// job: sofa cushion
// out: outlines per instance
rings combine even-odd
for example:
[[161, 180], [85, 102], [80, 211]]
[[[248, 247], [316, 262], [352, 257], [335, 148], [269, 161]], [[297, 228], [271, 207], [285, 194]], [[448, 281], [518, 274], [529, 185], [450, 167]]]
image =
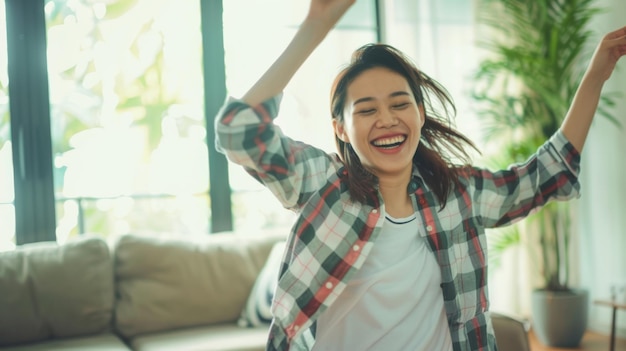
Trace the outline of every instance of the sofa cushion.
[[200, 350], [205, 351], [264, 351], [267, 342], [268, 334], [268, 327], [260, 328], [242, 328], [233, 323], [231, 324], [217, 325], [196, 327], [151, 334], [142, 335], [132, 339], [131, 344], [132, 349], [136, 351], [196, 351]]
[[54, 242], [44, 242], [23, 245], [12, 251], [0, 252], [0, 346], [58, 338], [72, 337], [104, 332], [111, 329], [114, 295], [113, 285], [112, 260], [107, 243], [101, 238], [94, 236], [83, 236], [60, 245]]
[[122, 340], [112, 333], [106, 333], [97, 335], [64, 339], [57, 339], [31, 344], [22, 345], [4, 348], [0, 349], [3, 351], [86, 351], [132, 351]]
[[115, 312], [115, 325], [120, 334], [128, 338], [139, 334], [215, 323], [236, 322], [254, 282], [275, 242], [284, 238], [285, 234], [276, 233], [252, 235], [229, 233], [222, 233], [190, 238], [162, 238], [132, 235], [121, 236], [114, 247], [117, 300]]
[[271, 306], [279, 275], [281, 261], [286, 243], [285, 241], [278, 241], [273, 247], [263, 268], [257, 278], [250, 293], [246, 303], [238, 321], [238, 325], [242, 327], [259, 327], [264, 325], [269, 326], [272, 320]]

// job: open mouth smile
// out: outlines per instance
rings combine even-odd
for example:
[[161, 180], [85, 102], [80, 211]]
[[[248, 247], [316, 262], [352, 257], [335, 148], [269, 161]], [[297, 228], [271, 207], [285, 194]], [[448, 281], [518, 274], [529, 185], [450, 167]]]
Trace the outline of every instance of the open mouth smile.
[[390, 149], [397, 147], [398, 147], [403, 144], [406, 140], [407, 139], [406, 135], [396, 135], [396, 136], [380, 138], [372, 141], [371, 144], [377, 148]]

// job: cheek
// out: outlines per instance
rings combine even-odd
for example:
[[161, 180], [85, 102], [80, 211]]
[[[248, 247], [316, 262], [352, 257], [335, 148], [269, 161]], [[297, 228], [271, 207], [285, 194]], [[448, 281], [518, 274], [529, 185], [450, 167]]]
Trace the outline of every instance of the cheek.
[[349, 125], [346, 131], [350, 138], [352, 143], [358, 145], [362, 148], [365, 146], [369, 145], [369, 133], [371, 129], [366, 123], [360, 122], [362, 123], [358, 123]]
[[362, 156], [366, 149], [369, 145], [368, 134], [367, 129], [361, 125], [349, 124], [345, 126], [345, 132], [350, 141], [351, 146], [361, 160], [363, 159]]

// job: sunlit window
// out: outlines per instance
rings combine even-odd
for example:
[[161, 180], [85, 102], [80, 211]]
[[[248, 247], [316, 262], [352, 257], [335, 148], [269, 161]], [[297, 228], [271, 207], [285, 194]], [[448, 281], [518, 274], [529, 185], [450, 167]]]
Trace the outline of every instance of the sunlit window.
[[92, 0], [56, 1], [46, 1], [46, 11], [55, 191], [57, 203], [57, 240], [61, 242], [71, 236], [86, 232], [110, 235], [129, 233], [209, 233], [208, 162], [203, 104], [202, 53], [199, 1], [149, 0], [96, 1]]
[[7, 48], [5, 16], [5, 2], [0, 0], [0, 224], [0, 251], [11, 249], [15, 246], [15, 210], [13, 205], [14, 197], [14, 188], [11, 139], [8, 91], [7, 56]]
[[[375, 1], [358, 1], [297, 73], [284, 92], [280, 113], [276, 122], [286, 134], [295, 139], [303, 141], [331, 152], [335, 151], [333, 132], [331, 126], [329, 95], [332, 81], [342, 66], [348, 62], [352, 51], [364, 44], [376, 41], [376, 22]], [[228, 94], [237, 98], [242, 96], [271, 64], [287, 45], [306, 14], [308, 1], [277, 0], [258, 2], [243, 0], [224, 0], [224, 35], [227, 84]], [[293, 221], [293, 214], [283, 208], [271, 194], [238, 166], [231, 164], [229, 169], [233, 203], [234, 228], [241, 231], [256, 228], [290, 227]]]

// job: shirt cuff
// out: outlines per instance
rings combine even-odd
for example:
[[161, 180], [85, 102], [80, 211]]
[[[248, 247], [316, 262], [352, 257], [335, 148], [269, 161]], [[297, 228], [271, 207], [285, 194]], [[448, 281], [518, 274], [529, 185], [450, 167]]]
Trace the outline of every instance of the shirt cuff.
[[549, 140], [549, 144], [551, 145], [551, 152], [555, 152], [557, 157], [561, 159], [570, 171], [574, 175], [578, 176], [580, 169], [580, 162], [581, 156], [578, 150], [569, 141], [565, 136], [560, 128]]
[[255, 106], [250, 106], [242, 100], [231, 96], [228, 97], [217, 115], [216, 124], [221, 123], [227, 125], [232, 125], [234, 115], [243, 114], [247, 118], [242, 118], [238, 117], [238, 122], [242, 122], [246, 124], [250, 123], [249, 119], [265, 119], [269, 117], [272, 120], [276, 118], [278, 114], [280, 105], [283, 96], [282, 92], [274, 96]]

